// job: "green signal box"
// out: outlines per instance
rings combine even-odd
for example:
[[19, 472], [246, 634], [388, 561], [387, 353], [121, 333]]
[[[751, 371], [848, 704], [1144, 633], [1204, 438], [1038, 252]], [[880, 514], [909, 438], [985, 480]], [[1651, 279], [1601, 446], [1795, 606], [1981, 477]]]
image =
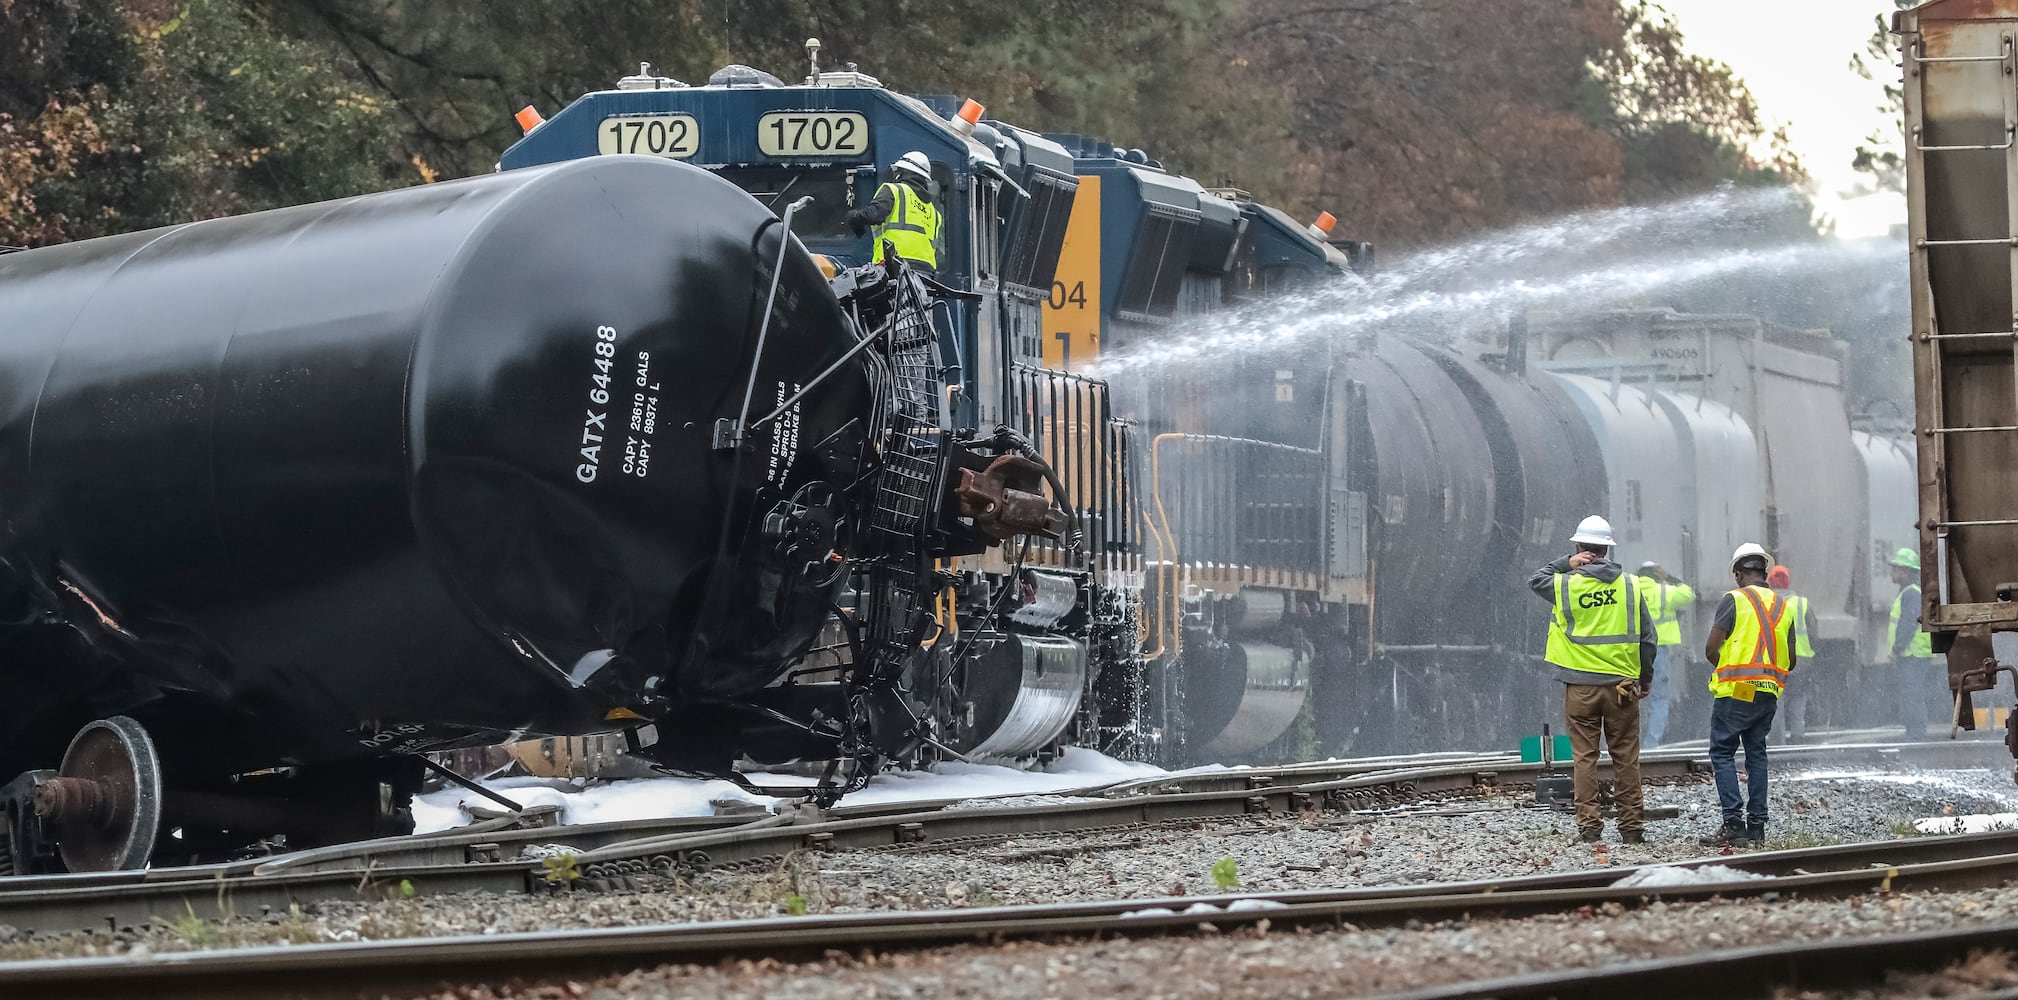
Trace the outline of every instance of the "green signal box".
[[[1520, 746], [1521, 761], [1526, 762], [1540, 762], [1543, 758], [1542, 736], [1538, 735], [1523, 736]], [[1571, 760], [1572, 752], [1570, 740], [1567, 734], [1555, 734], [1552, 739], [1552, 757], [1554, 761], [1567, 764]]]

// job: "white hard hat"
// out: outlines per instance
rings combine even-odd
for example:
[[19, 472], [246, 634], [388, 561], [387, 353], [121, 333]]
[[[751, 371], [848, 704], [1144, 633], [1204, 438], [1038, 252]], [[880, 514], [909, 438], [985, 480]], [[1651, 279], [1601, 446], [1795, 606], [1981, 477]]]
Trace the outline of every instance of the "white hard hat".
[[1731, 559], [1730, 565], [1733, 570], [1737, 568], [1740, 562], [1749, 559], [1756, 559], [1759, 563], [1759, 568], [1762, 572], [1772, 565], [1773, 561], [1769, 553], [1758, 543], [1748, 542], [1741, 545], [1735, 550]]
[[904, 154], [891, 164], [892, 172], [899, 173], [908, 172], [926, 180], [931, 179], [931, 165], [929, 160], [923, 152], [914, 150]]
[[1610, 547], [1615, 544], [1613, 529], [1607, 520], [1601, 516], [1591, 515], [1581, 521], [1571, 539], [1572, 543], [1578, 543]]

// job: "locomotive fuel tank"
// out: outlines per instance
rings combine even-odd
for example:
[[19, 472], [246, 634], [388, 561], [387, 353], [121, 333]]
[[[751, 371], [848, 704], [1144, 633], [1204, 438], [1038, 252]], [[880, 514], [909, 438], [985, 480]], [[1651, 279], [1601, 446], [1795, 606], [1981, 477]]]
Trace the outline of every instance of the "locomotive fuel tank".
[[[847, 447], [816, 448], [870, 412], [868, 375], [848, 367], [754, 435], [741, 456], [712, 448], [712, 424], [741, 404], [782, 234], [777, 217], [723, 179], [668, 159], [612, 156], [0, 256], [0, 602], [12, 610], [0, 627], [0, 775], [46, 764], [81, 723], [120, 713], [152, 730], [168, 767], [230, 770], [610, 729], [619, 720], [699, 714], [771, 683], [827, 617], [828, 581], [774, 566], [757, 526], [770, 507], [792, 497], [819, 509]], [[787, 253], [754, 390], [760, 414], [840, 357], [856, 340], [815, 262], [794, 243]], [[704, 612], [711, 591], [732, 597]]]

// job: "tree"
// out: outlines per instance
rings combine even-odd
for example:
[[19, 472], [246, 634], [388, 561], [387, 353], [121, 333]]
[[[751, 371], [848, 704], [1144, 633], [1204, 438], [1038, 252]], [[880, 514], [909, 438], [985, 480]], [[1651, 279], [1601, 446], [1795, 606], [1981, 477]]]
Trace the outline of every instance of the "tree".
[[487, 171], [518, 134], [511, 113], [528, 103], [550, 111], [650, 60], [659, 72], [697, 83], [730, 61], [797, 78], [807, 35], [820, 36], [828, 67], [852, 60], [896, 90], [973, 95], [996, 116], [1047, 131], [1079, 131], [1148, 151], [1174, 168], [1213, 183], [1232, 184], [1305, 216], [1330, 208], [1358, 235], [1405, 246], [1567, 211], [1702, 189], [1723, 181], [1784, 182], [1799, 169], [1760, 129], [1754, 103], [1727, 67], [1690, 55], [1672, 21], [1640, 0], [1139, 0], [1032, 0], [1010, 4], [947, 0], [534, 0], [496, 5], [385, 3], [381, 0], [0, 0], [0, 123], [0, 239], [48, 241]]
[[383, 101], [328, 47], [283, 34], [255, 7], [239, 0], [0, 0], [0, 46], [0, 125], [0, 242], [44, 243], [358, 194], [397, 184], [401, 165], [389, 159], [399, 132]]
[[1280, 193], [1292, 201], [1331, 209], [1357, 233], [1391, 244], [1436, 240], [1572, 210], [1705, 190], [1721, 182], [1784, 183], [1799, 177], [1798, 162], [1761, 127], [1754, 100], [1727, 66], [1688, 53], [1674, 21], [1645, 3], [1610, 0], [1502, 0], [1488, 5], [1447, 0], [1314, 0], [1296, 5], [1252, 5], [1239, 39], [1271, 79], [1285, 81], [1297, 106], [1298, 140], [1312, 183]]
[[[1874, 28], [1862, 51], [1851, 55], [1850, 67], [1866, 80], [1883, 80], [1883, 100], [1874, 107], [1894, 124], [1890, 130], [1874, 130], [1856, 150], [1852, 162], [1854, 169], [1869, 175], [1874, 190], [1905, 192], [1905, 179], [1902, 140], [1904, 129], [1904, 93], [1897, 67], [1902, 56], [1891, 33], [1887, 14], [1878, 14], [1873, 17]], [[1904, 10], [1916, 5], [1920, 0], [1893, 0], [1893, 10]]]
[[52, 186], [74, 179], [86, 160], [105, 151], [106, 145], [98, 115], [103, 111], [103, 83], [129, 58], [110, 3], [103, 0], [0, 0], [0, 244], [29, 244], [62, 240], [71, 221], [61, 208], [44, 202], [43, 196]]

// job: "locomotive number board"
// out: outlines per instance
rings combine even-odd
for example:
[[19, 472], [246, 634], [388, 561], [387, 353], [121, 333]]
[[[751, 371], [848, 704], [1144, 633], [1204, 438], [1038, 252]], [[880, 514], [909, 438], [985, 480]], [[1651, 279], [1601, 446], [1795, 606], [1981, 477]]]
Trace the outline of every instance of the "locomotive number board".
[[693, 116], [682, 114], [659, 114], [610, 117], [598, 127], [598, 153], [603, 154], [639, 154], [681, 159], [691, 158], [698, 150], [698, 122]]
[[757, 131], [759, 150], [763, 155], [780, 157], [803, 156], [851, 156], [866, 152], [869, 147], [869, 130], [865, 115], [853, 112], [819, 112], [790, 111], [766, 113], [759, 118]]

